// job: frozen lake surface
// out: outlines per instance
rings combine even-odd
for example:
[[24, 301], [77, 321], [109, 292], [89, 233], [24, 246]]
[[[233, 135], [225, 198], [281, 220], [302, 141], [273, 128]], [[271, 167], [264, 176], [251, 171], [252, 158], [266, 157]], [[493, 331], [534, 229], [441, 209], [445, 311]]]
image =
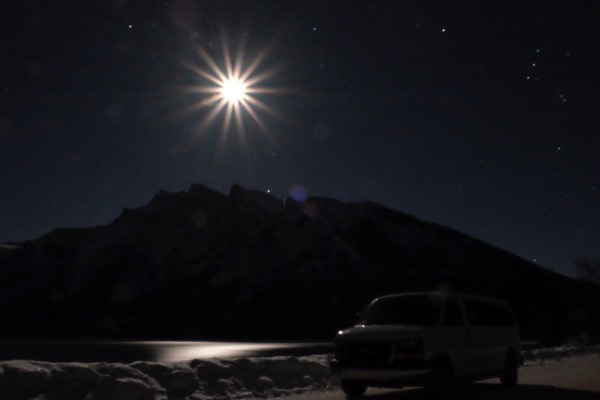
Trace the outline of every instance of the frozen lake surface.
[[57, 362], [117, 362], [128, 363], [136, 361], [172, 362], [195, 359], [283, 356], [299, 356], [317, 354], [329, 354], [333, 352], [333, 347], [331, 343], [254, 343], [232, 342], [188, 341], [88, 341], [32, 340], [0, 340], [0, 361], [18, 359]]

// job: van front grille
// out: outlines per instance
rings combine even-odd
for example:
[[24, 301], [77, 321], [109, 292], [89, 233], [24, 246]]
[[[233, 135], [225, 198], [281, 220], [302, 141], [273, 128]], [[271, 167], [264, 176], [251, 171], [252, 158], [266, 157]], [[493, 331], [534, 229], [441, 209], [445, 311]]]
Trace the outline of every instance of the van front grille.
[[356, 343], [347, 343], [347, 352], [349, 361], [356, 362], [390, 362], [392, 357], [392, 344], [384, 342], [360, 342]]

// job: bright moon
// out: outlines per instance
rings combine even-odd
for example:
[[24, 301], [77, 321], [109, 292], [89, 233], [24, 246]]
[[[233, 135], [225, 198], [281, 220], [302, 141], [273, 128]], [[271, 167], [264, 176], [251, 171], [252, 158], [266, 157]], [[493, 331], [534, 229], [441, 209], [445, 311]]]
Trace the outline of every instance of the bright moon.
[[245, 97], [246, 88], [243, 82], [238, 79], [228, 79], [223, 82], [222, 90], [222, 94], [226, 100], [230, 103], [237, 103], [246, 98]]
[[226, 35], [221, 33], [222, 54], [223, 58], [220, 62], [211, 57], [205, 49], [199, 46], [195, 47], [196, 53], [205, 65], [183, 61], [185, 66], [195, 73], [200, 80], [200, 84], [187, 87], [186, 91], [200, 96], [197, 100], [181, 112], [185, 114], [193, 113], [203, 109], [209, 110], [197, 128], [198, 132], [204, 132], [218, 119], [222, 118], [220, 145], [224, 145], [230, 132], [235, 127], [241, 142], [247, 142], [246, 135], [245, 120], [249, 117], [266, 135], [270, 136], [268, 127], [260, 115], [259, 111], [268, 113], [276, 117], [282, 117], [279, 113], [262, 100], [270, 95], [285, 94], [282, 88], [268, 87], [263, 85], [278, 72], [279, 67], [275, 66], [261, 72], [261, 68], [269, 51], [268, 47], [260, 52], [253, 58], [244, 60], [244, 49], [242, 45], [236, 55], [232, 55], [228, 45]]

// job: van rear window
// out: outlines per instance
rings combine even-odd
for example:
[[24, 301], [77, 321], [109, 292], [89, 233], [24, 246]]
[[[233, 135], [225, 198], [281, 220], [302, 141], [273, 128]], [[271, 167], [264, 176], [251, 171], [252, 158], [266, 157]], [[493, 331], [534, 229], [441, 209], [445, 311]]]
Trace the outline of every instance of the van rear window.
[[513, 315], [508, 306], [492, 302], [475, 300], [473, 299], [465, 299], [463, 302], [465, 306], [468, 318], [469, 324], [475, 326], [514, 326], [515, 323]]

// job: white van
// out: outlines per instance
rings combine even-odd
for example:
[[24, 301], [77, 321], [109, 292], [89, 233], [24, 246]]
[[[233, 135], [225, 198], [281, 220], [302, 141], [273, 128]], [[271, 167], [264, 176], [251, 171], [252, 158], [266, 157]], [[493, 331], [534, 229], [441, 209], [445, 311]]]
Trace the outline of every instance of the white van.
[[391, 295], [377, 298], [360, 314], [358, 323], [354, 327], [340, 331], [335, 340], [335, 357], [331, 364], [331, 372], [340, 379], [342, 389], [350, 397], [361, 397], [369, 386], [385, 387], [424, 386], [430, 395], [437, 398], [444, 397], [456, 381], [473, 380], [498, 376], [505, 386], [516, 385], [518, 377], [518, 367], [522, 362], [520, 339], [513, 312], [505, 301], [474, 296], [436, 292]]

